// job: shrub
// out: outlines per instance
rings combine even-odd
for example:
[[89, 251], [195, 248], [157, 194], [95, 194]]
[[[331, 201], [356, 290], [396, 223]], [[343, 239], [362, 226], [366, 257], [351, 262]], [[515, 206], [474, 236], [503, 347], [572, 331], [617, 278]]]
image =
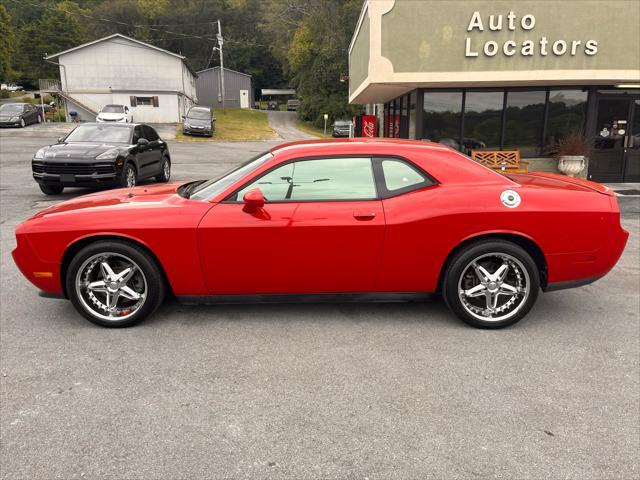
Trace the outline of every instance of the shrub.
[[590, 140], [579, 131], [572, 131], [558, 141], [547, 146], [546, 150], [548, 154], [557, 159], [559, 159], [564, 156], [588, 156], [590, 149]]

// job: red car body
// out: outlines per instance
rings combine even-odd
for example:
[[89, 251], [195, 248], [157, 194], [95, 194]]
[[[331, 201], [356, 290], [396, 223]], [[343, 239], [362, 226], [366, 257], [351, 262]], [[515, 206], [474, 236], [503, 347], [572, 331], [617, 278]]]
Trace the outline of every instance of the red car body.
[[[421, 142], [378, 140], [321, 141], [290, 143], [272, 149], [274, 157], [206, 202], [178, 196], [178, 184], [153, 185], [89, 194], [40, 211], [16, 228], [17, 246], [12, 255], [23, 274], [39, 289], [52, 294], [66, 295], [64, 278], [69, 260], [80, 247], [97, 238], [124, 238], [141, 244], [156, 257], [174, 294], [188, 297], [218, 295], [261, 294], [295, 294], [389, 292], [437, 292], [443, 269], [452, 252], [471, 240], [487, 237], [506, 238], [526, 247], [540, 267], [542, 289], [548, 290], [585, 284], [605, 275], [617, 263], [629, 234], [621, 228], [617, 202], [611, 189], [592, 182], [546, 173], [503, 176], [442, 145]], [[426, 172], [436, 181], [433, 185], [389, 198], [364, 201], [340, 201], [267, 203], [261, 210], [247, 214], [241, 202], [223, 202], [228, 195], [275, 165], [295, 159], [334, 156], [402, 157]], [[504, 190], [517, 191], [522, 202], [511, 209], [500, 201]]]

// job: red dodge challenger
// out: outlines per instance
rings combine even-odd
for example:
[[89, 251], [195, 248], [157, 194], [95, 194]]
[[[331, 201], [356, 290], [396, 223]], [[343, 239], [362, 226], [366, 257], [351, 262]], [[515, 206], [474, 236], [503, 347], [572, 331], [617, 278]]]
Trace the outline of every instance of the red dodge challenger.
[[613, 191], [597, 183], [546, 173], [501, 175], [442, 145], [421, 142], [361, 139], [288, 143], [254, 158], [218, 179], [180, 184], [164, 184], [107, 191], [79, 197], [42, 210], [16, 229], [17, 247], [12, 254], [21, 272], [48, 297], [67, 297], [87, 319], [102, 326], [119, 327], [135, 324], [155, 311], [169, 292], [186, 302], [351, 301], [355, 300], [400, 301], [421, 300], [439, 292], [455, 315], [474, 327], [496, 328], [516, 323], [532, 308], [540, 289], [548, 291], [584, 285], [599, 279], [613, 268], [624, 249], [629, 233], [621, 228], [619, 209]]

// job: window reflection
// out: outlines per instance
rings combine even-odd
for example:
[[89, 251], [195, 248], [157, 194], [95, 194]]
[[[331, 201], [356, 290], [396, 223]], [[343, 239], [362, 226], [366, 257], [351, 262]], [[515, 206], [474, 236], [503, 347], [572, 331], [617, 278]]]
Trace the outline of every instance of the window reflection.
[[577, 90], [551, 90], [549, 97], [549, 107], [545, 143], [547, 145], [557, 142], [568, 134], [573, 131], [583, 131], [586, 117], [587, 98], [588, 94], [587, 91]]
[[423, 132], [422, 138], [429, 141], [438, 142], [445, 144], [459, 150], [460, 127], [462, 104], [462, 91], [452, 92], [442, 91], [444, 92], [424, 92], [424, 109]]
[[503, 103], [504, 92], [500, 91], [472, 91], [466, 93], [464, 127], [464, 136], [463, 141], [466, 150], [486, 148], [495, 149], [499, 149], [501, 140], [501, 130]]
[[504, 142], [503, 149], [519, 149], [522, 157], [534, 157], [540, 155], [546, 93], [543, 89], [535, 91], [508, 91], [507, 96], [507, 105]]

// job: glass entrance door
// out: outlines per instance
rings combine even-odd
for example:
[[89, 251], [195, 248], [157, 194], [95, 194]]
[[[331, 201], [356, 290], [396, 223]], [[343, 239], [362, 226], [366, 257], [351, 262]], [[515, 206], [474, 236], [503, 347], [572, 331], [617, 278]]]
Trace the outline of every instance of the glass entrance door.
[[597, 110], [596, 130], [593, 134], [594, 141], [592, 150], [589, 160], [589, 168], [588, 179], [603, 182], [629, 182], [640, 181], [640, 96], [620, 95], [602, 96], [598, 99]]

